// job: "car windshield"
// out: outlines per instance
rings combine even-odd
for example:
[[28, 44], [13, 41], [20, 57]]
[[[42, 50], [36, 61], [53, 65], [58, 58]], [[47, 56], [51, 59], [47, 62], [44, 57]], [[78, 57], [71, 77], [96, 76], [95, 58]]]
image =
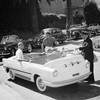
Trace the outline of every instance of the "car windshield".
[[45, 36], [47, 32], [50, 32], [52, 36], [54, 34], [59, 34], [60, 33], [61, 35], [62, 31], [59, 29], [53, 28], [55, 29], [45, 29], [41, 32], [42, 33], [40, 34]]
[[1, 41], [1, 44], [13, 42], [17, 42], [19, 38], [17, 37], [19, 36], [13, 35], [11, 36], [4, 36]]
[[42, 29], [41, 35], [47, 36], [46, 35], [46, 33], [51, 31], [47, 29], [43, 30]]
[[62, 33], [60, 29], [53, 29], [52, 32], [52, 34], [55, 34]]

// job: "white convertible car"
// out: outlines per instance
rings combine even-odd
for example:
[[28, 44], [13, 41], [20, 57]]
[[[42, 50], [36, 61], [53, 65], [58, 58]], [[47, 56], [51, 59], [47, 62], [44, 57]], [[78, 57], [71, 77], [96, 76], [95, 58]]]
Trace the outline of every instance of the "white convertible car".
[[15, 75], [17, 77], [19, 77], [32, 82], [35, 82], [37, 87], [41, 92], [45, 91], [47, 87], [59, 87], [71, 84], [76, 83], [85, 79], [88, 78], [91, 73], [90, 70], [90, 65], [88, 61], [83, 58], [81, 54], [80, 55], [77, 51], [71, 50], [67, 50], [66, 53], [66, 55], [62, 57], [61, 54], [61, 52], [57, 51], [51, 52], [53, 53], [45, 54], [37, 53], [29, 54], [25, 55], [26, 59], [29, 59], [30, 55], [31, 57], [31, 61], [29, 62], [21, 61], [23, 62], [16, 61], [15, 56], [8, 58], [4, 58], [3, 61], [3, 65], [6, 70], [8, 70], [11, 78], [13, 80], [15, 79]]

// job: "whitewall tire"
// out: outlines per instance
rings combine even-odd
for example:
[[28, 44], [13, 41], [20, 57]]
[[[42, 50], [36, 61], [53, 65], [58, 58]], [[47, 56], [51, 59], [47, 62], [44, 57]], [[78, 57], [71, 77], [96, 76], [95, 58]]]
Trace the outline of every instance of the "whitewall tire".
[[47, 86], [45, 85], [41, 77], [37, 77], [36, 81], [36, 85], [39, 91], [43, 92], [46, 91]]

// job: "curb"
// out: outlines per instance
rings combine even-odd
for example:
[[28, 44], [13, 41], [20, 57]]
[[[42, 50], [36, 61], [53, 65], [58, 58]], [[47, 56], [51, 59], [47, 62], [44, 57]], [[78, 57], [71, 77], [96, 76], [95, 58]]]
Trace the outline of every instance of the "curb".
[[14, 90], [8, 85], [3, 83], [0, 83], [0, 84], [2, 87], [4, 89], [8, 92], [13, 96], [15, 96], [13, 97], [17, 100], [25, 100], [21, 95]]

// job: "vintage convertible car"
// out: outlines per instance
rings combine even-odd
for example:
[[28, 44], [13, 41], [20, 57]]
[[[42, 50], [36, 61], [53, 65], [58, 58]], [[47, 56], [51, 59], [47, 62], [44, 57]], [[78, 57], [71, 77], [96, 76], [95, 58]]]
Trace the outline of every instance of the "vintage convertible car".
[[76, 51], [67, 49], [64, 49], [64, 56], [62, 56], [63, 52], [62, 51], [57, 49], [57, 51], [52, 51], [54, 52], [46, 54], [38, 53], [32, 53], [24, 55], [26, 59], [32, 59], [27, 62], [24, 61], [20, 62], [16, 60], [15, 56], [8, 58], [3, 58], [3, 66], [9, 74], [12, 80], [16, 79], [15, 78], [15, 76], [32, 82], [35, 82], [38, 89], [42, 92], [44, 92], [47, 88], [48, 87], [54, 87], [54, 88], [63, 86], [71, 84], [76, 83], [85, 79], [91, 74], [90, 69], [90, 65], [88, 61], [83, 58], [81, 54]]

